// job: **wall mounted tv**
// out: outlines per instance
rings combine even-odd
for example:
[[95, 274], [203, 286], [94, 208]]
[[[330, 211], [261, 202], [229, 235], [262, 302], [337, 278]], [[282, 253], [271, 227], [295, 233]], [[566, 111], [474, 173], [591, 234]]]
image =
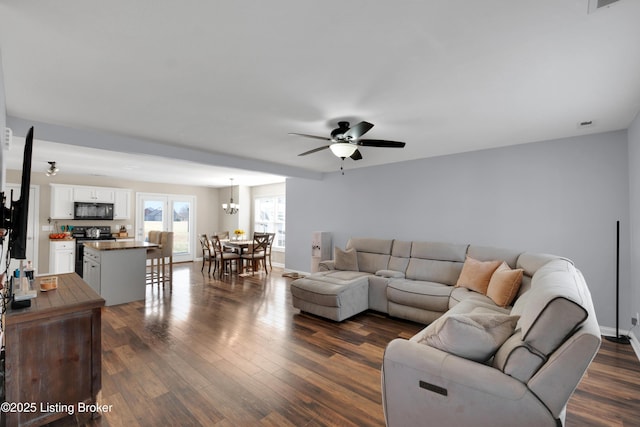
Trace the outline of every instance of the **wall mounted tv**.
[[23, 157], [22, 178], [21, 182], [20, 195], [17, 200], [13, 200], [13, 191], [10, 196], [10, 202], [7, 207], [5, 192], [0, 193], [0, 197], [2, 201], [2, 240], [8, 233], [9, 247], [8, 256], [13, 259], [21, 260], [26, 259], [26, 251], [29, 201], [31, 169], [33, 138], [33, 127], [31, 127], [26, 136]]

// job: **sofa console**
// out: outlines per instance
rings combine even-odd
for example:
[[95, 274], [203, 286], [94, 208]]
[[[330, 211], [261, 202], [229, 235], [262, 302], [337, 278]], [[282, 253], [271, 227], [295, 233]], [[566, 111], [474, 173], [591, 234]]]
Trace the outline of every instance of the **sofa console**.
[[383, 358], [382, 375], [383, 404], [387, 426], [438, 425], [555, 426], [564, 424], [566, 404], [598, 350], [602, 339], [589, 291], [583, 277], [570, 260], [558, 256], [471, 245], [434, 242], [414, 242], [367, 238], [351, 238], [344, 251], [336, 247], [334, 260], [320, 262], [320, 271], [290, 283], [293, 305], [300, 310], [339, 322], [368, 309], [428, 325], [410, 340], [396, 339], [388, 344]]

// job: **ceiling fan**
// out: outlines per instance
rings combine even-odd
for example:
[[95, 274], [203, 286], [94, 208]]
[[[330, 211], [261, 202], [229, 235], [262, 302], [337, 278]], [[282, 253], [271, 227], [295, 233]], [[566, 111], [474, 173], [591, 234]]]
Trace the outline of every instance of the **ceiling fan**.
[[337, 128], [332, 131], [329, 137], [325, 137], [313, 135], [297, 133], [290, 133], [288, 134], [323, 140], [332, 142], [331, 144], [316, 148], [298, 155], [303, 156], [310, 154], [329, 148], [335, 155], [343, 160], [348, 157], [354, 160], [361, 160], [362, 156], [358, 148], [360, 146], [367, 147], [403, 148], [406, 144], [403, 142], [373, 139], [360, 139], [360, 137], [370, 130], [374, 125], [364, 120], [350, 128], [350, 122], [344, 121], [340, 121]]

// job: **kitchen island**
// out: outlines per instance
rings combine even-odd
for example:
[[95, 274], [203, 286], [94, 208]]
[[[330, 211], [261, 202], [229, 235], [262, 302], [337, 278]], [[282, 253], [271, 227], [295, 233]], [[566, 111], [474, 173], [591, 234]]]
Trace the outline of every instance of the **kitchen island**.
[[84, 243], [84, 261], [83, 278], [91, 287], [105, 299], [107, 306], [139, 300], [144, 300], [146, 292], [146, 249], [159, 246], [152, 243], [137, 241], [97, 241]]
[[[80, 421], [96, 410], [85, 410], [96, 405], [101, 386], [102, 359], [101, 338], [101, 309], [105, 301], [95, 292], [75, 273], [57, 275], [57, 288], [44, 292], [39, 292], [29, 308], [15, 309], [8, 304], [4, 315], [5, 349], [4, 379], [5, 383], [5, 405], [10, 403], [0, 416], [2, 425], [11, 426], [40, 426], [61, 418], [67, 417], [79, 424], [85, 425]], [[39, 289], [43, 280], [53, 276], [35, 277], [35, 288]]]

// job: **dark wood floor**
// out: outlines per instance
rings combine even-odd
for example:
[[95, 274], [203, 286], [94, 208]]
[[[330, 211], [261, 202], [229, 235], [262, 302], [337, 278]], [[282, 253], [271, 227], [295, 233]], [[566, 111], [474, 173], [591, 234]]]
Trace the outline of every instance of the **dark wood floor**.
[[[383, 426], [379, 371], [385, 345], [396, 337], [410, 337], [424, 326], [372, 313], [364, 313], [340, 324], [300, 313], [292, 307], [288, 290], [291, 279], [283, 278], [276, 268], [271, 274], [213, 280], [200, 273], [200, 264], [175, 265], [173, 292], [148, 286], [146, 301], [105, 308], [103, 315], [103, 386], [99, 402], [111, 406], [111, 410], [87, 425], [108, 426], [214, 426]], [[640, 422], [640, 365], [631, 348], [606, 341], [568, 406], [567, 426], [637, 426]], [[74, 425], [78, 422], [70, 418], [54, 425]]]

